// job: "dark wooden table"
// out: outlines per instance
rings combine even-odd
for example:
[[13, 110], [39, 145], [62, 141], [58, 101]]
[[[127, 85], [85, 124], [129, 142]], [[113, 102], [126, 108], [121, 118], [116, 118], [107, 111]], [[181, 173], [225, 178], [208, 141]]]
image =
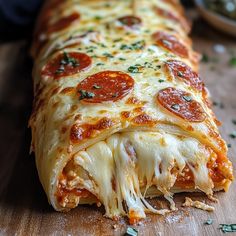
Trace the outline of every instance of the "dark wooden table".
[[[111, 220], [102, 217], [103, 209], [89, 206], [81, 206], [66, 214], [55, 212], [48, 204], [46, 197], [40, 184], [38, 178], [33, 155], [29, 155], [30, 137], [30, 131], [27, 127], [27, 123], [31, 109], [32, 99], [32, 80], [31, 75], [32, 63], [28, 55], [29, 42], [25, 40], [0, 44], [0, 235], [119, 235], [123, 234], [127, 226], [125, 218], [116, 223]], [[195, 48], [199, 51], [207, 54], [209, 61], [201, 64], [200, 72], [209, 89], [216, 104], [215, 111], [218, 117], [223, 123], [221, 129], [223, 137], [233, 146], [229, 150], [229, 156], [236, 168], [236, 139], [230, 139], [229, 135], [236, 127], [231, 121], [236, 118], [236, 67], [229, 66], [229, 60], [234, 53], [236, 57], [236, 40], [214, 30], [201, 20], [197, 19], [194, 24], [192, 36]], [[221, 193], [216, 194], [221, 203], [215, 205], [216, 209], [212, 214], [196, 209], [182, 208], [181, 204], [185, 198], [183, 193], [175, 197], [180, 210], [165, 217], [160, 217], [151, 215], [137, 227], [140, 235], [218, 235], [222, 234], [218, 228], [220, 223], [236, 223], [236, 183], [234, 182], [227, 194]], [[217, 43], [225, 46], [227, 52], [220, 54], [214, 52], [213, 48]], [[207, 200], [202, 194], [192, 194], [193, 198]], [[203, 223], [210, 218], [214, 220], [213, 224], [208, 226]], [[153, 204], [159, 204], [159, 200], [154, 200]]]

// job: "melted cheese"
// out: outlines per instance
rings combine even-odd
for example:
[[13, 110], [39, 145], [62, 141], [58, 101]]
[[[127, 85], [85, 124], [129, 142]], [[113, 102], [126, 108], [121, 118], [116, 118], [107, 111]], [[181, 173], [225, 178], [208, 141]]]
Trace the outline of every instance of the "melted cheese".
[[[138, 218], [145, 218], [145, 212], [151, 212], [161, 214], [168, 212], [167, 209], [158, 210], [154, 208], [144, 199], [145, 193], [149, 187], [154, 186], [171, 202], [171, 209], [175, 209], [174, 203], [172, 199], [173, 192], [171, 190], [175, 183], [177, 175], [181, 173], [186, 165], [193, 169], [195, 187], [209, 195], [213, 194], [212, 193], [213, 184], [208, 175], [208, 170], [206, 165], [210, 154], [196, 139], [190, 138], [178, 138], [177, 136], [165, 133], [149, 132], [125, 132], [120, 134], [114, 134], [104, 141], [100, 141], [83, 151], [78, 152], [75, 156], [73, 160], [72, 170], [76, 172], [75, 170], [82, 167], [89, 175], [92, 180], [89, 180], [90, 184], [86, 184], [87, 178], [81, 182], [81, 171], [77, 171], [76, 177], [72, 187], [86, 189], [93, 193], [102, 202], [105, 207], [107, 216], [112, 217], [127, 214], [130, 218], [131, 214]], [[178, 172], [173, 174], [171, 170], [176, 167]], [[140, 190], [143, 185], [146, 188], [144, 193]]]
[[[190, 93], [195, 100], [200, 103], [209, 118], [210, 126], [204, 123], [192, 123], [191, 126], [194, 131], [191, 135], [209, 144], [212, 148], [219, 149], [218, 145], [214, 138], [209, 136], [209, 128], [217, 132], [217, 128], [212, 117], [212, 113], [203, 100], [201, 94], [189, 88], [189, 86], [183, 82], [167, 79], [163, 65], [164, 62], [170, 59], [174, 59], [183, 61], [194, 68], [194, 64], [188, 59], [181, 58], [173, 53], [157, 46], [151, 36], [156, 30], [161, 30], [173, 35], [177, 35], [178, 40], [185, 44], [188, 49], [190, 55], [194, 54], [190, 44], [186, 38], [186, 33], [177, 21], [173, 29], [173, 22], [164, 17], [157, 17], [155, 6], [171, 11], [171, 6], [162, 1], [146, 0], [139, 1], [137, 10], [137, 14], [142, 20], [142, 24], [140, 28], [136, 30], [132, 30], [126, 27], [121, 27], [117, 19], [125, 15], [131, 15], [133, 14], [131, 5], [132, 1], [111, 1], [107, 8], [107, 1], [94, 1], [90, 2], [81, 0], [76, 2], [67, 1], [66, 16], [75, 12], [81, 13], [81, 22], [60, 32], [49, 35], [50, 41], [38, 58], [35, 70], [36, 79], [35, 85], [41, 77], [40, 73], [44, 65], [55, 56], [62, 51], [71, 52], [82, 52], [87, 54], [92, 57], [93, 63], [89, 69], [72, 76], [59, 78], [61, 80], [53, 81], [49, 80], [45, 81], [41, 80], [42, 84], [46, 84], [46, 90], [57, 85], [62, 90], [69, 87], [76, 87], [76, 85], [87, 77], [100, 71], [109, 70], [123, 71], [130, 74], [135, 81], [133, 92], [129, 95], [137, 98], [145, 103], [144, 107], [145, 113], [154, 119], [160, 122], [171, 123], [183, 128], [185, 130], [189, 129], [189, 124], [156, 104], [155, 98], [159, 91], [167, 87], [174, 87]], [[90, 105], [79, 103], [78, 109], [72, 111], [75, 115], [79, 113], [82, 117], [84, 123], [90, 122], [94, 118], [102, 118], [106, 116], [117, 119], [121, 112], [132, 109], [132, 106], [126, 104], [127, 97], [115, 103], [109, 102], [94, 105]], [[63, 122], [62, 116], [66, 117], [71, 114], [70, 108], [79, 102], [77, 96], [70, 96], [62, 94], [55, 94], [49, 100], [56, 100], [60, 101], [60, 107], [52, 114], [54, 120], [60, 120]], [[129, 73], [128, 68], [139, 64], [142, 68], [140, 73]], [[128, 49], [133, 45], [143, 41], [145, 47], [138, 49]], [[71, 120], [67, 120], [63, 125], [72, 124], [74, 116]], [[54, 103], [49, 102], [48, 110], [51, 110]], [[112, 57], [106, 57], [104, 53], [109, 53]], [[95, 19], [98, 14], [101, 19], [97, 20]], [[128, 48], [121, 49], [125, 44]], [[55, 125], [52, 129], [58, 129]], [[208, 136], [207, 140], [202, 137]], [[163, 67], [158, 69], [158, 65]], [[75, 151], [79, 150], [75, 147]]]

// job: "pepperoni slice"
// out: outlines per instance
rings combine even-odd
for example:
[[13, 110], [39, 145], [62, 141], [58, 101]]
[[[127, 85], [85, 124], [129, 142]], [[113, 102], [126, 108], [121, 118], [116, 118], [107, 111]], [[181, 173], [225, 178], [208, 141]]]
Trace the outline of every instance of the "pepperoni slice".
[[40, 15], [39, 18], [34, 37], [35, 44], [34, 45], [34, 54], [38, 54], [41, 50], [47, 43], [49, 38], [48, 34], [51, 33], [59, 31], [64, 29], [74, 22], [75, 20], [79, 19], [80, 15], [78, 13], [74, 13], [55, 22], [54, 24], [50, 25], [50, 19], [54, 13], [53, 8], [50, 4], [54, 4], [57, 5], [57, 14], [60, 15], [62, 11], [62, 9], [58, 7], [61, 3], [60, 1], [60, 4], [56, 1], [50, 1]]
[[50, 33], [60, 31], [68, 27], [73, 23], [80, 18], [80, 14], [76, 12], [64, 17], [60, 19], [53, 24], [49, 26], [47, 32]]
[[137, 27], [137, 26], [141, 25], [141, 21], [142, 22], [140, 18], [135, 16], [129, 15], [131, 16], [125, 16], [118, 19], [118, 21], [122, 23], [122, 24], [127, 26], [131, 28]]
[[180, 43], [176, 37], [165, 32], [161, 32], [159, 31], [155, 33], [154, 32], [153, 37], [157, 44], [158, 45], [165, 48], [175, 54], [181, 57], [188, 57], [188, 51], [186, 47], [181, 43]]
[[204, 86], [202, 81], [197, 73], [192, 70], [188, 65], [183, 62], [176, 60], [168, 60], [165, 65], [170, 72], [173, 73], [174, 77], [182, 80], [187, 84], [195, 89], [199, 91], [202, 91]]
[[68, 53], [62, 53], [58, 55], [53, 59], [47, 63], [44, 67], [42, 71], [42, 76], [48, 76], [52, 77], [57, 78], [65, 76], [73, 75], [88, 68], [91, 65], [92, 61], [90, 57], [87, 54], [75, 52], [70, 52]]
[[164, 89], [159, 91], [157, 98], [158, 102], [165, 108], [176, 115], [190, 122], [201, 122], [205, 120], [206, 116], [206, 114], [200, 104], [191, 97], [191, 94], [181, 90], [170, 87]]
[[99, 103], [107, 101], [116, 101], [121, 99], [125, 96], [133, 89], [134, 85], [134, 81], [132, 77], [125, 73], [118, 71], [103, 71], [98, 73], [97, 73], [88, 77], [78, 84], [77, 89], [78, 89], [79, 99], [89, 103]]
[[183, 18], [176, 15], [171, 12], [161, 8], [157, 7], [155, 7], [155, 10], [157, 14], [165, 18], [169, 19], [176, 22], [174, 23], [178, 23], [177, 22], [181, 24], [182, 28], [188, 32], [190, 31], [190, 28], [188, 24]]

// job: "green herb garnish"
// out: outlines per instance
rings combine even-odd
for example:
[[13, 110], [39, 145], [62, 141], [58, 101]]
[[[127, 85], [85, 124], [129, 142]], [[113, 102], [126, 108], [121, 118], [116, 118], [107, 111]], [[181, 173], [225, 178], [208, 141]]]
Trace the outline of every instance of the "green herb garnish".
[[183, 73], [179, 71], [178, 70], [177, 74], [179, 77], [183, 77]]
[[131, 66], [128, 68], [128, 72], [133, 73], [141, 73], [139, 70], [139, 66]]
[[232, 57], [229, 61], [229, 65], [232, 66], [236, 67], [236, 57]]
[[145, 45], [145, 41], [143, 40], [139, 41], [138, 41], [130, 45], [124, 44], [123, 43], [120, 47], [121, 50], [138, 50], [143, 49], [144, 45]]
[[99, 43], [100, 46], [104, 48], [108, 48], [107, 47], [105, 44], [101, 43]]
[[95, 51], [93, 49], [89, 49], [88, 51], [87, 49], [87, 53], [91, 53]]
[[118, 38], [118, 39], [113, 40], [114, 43], [122, 41], [122, 38]]
[[148, 51], [151, 52], [155, 52], [153, 49], [149, 48], [148, 47]]
[[113, 99], [114, 98], [118, 96], [118, 93], [113, 93], [115, 94], [112, 94]]
[[94, 97], [96, 95], [94, 93], [84, 90], [80, 90], [78, 91], [80, 94], [79, 100], [85, 99], [89, 99]]
[[232, 232], [236, 232], [236, 224], [220, 224], [220, 229], [223, 233]]
[[205, 63], [209, 62], [209, 58], [207, 54], [203, 53], [202, 56], [201, 62], [202, 61], [203, 62], [207, 62]]
[[60, 65], [69, 65], [73, 67], [75, 67], [79, 66], [79, 65], [78, 61], [74, 58], [69, 56], [66, 52], [64, 52], [64, 56], [62, 60], [60, 61]]
[[100, 89], [102, 87], [96, 84], [94, 84], [93, 87], [95, 89]]
[[209, 219], [203, 223], [206, 225], [212, 225], [213, 221], [213, 219]]
[[165, 80], [161, 79], [159, 79], [158, 82], [161, 83], [165, 82]]
[[230, 135], [229, 133], [230, 138], [235, 139], [236, 137], [236, 131], [233, 131]]
[[113, 58], [114, 56], [109, 53], [104, 53], [102, 54], [108, 58]]
[[100, 16], [95, 16], [94, 19], [97, 20], [99, 20], [103, 18]]
[[224, 108], [224, 104], [220, 102], [213, 101], [213, 106], [217, 106], [222, 109]]
[[60, 66], [55, 72], [55, 74], [60, 74], [64, 72], [65, 70], [65, 69], [64, 65], [60, 65]]
[[119, 60], [123, 61], [127, 60], [124, 58], [119, 58]]
[[126, 231], [125, 236], [137, 236], [138, 235], [138, 231], [135, 229], [131, 227], [128, 227]]
[[190, 96], [186, 96], [188, 95], [184, 96], [183, 95], [183, 99], [188, 102], [192, 101], [192, 97]]
[[100, 66], [104, 65], [104, 63], [97, 63], [96, 66]]
[[132, 44], [131, 45], [134, 50], [142, 49], [144, 47], [145, 43], [145, 41], [143, 40], [139, 41], [138, 41]]
[[179, 110], [180, 108], [179, 104], [174, 104], [170, 106], [172, 107], [171, 108], [175, 110]]
[[129, 46], [125, 44], [123, 44], [120, 46], [120, 50], [131, 50], [133, 49]]

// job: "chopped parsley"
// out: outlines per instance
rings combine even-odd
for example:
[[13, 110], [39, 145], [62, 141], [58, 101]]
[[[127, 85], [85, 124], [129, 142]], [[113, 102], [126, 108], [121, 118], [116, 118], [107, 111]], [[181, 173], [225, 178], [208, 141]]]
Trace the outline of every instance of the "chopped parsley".
[[104, 63], [97, 63], [96, 66], [100, 66], [104, 65]]
[[185, 95], [184, 97], [183, 95], [183, 99], [188, 102], [192, 101], [192, 97], [190, 96]]
[[80, 94], [79, 100], [88, 99], [92, 98], [96, 95], [94, 93], [84, 90], [80, 90], [78, 91]]
[[213, 219], [209, 219], [203, 223], [206, 225], [212, 225], [213, 221]]
[[161, 79], [159, 79], [158, 82], [161, 83], [165, 82], [165, 80]]
[[64, 52], [64, 54], [63, 58], [60, 62], [61, 67], [63, 64], [63, 66], [68, 65], [74, 67], [80, 66], [79, 65], [78, 61], [74, 58], [69, 56], [68, 53]]
[[128, 227], [126, 231], [125, 236], [138, 236], [138, 231], [135, 229], [131, 227]]
[[131, 66], [128, 68], [128, 72], [133, 73], [141, 73], [139, 70], [139, 66], [135, 65], [136, 66]]
[[143, 40], [139, 41], [138, 41], [130, 45], [124, 44], [123, 43], [120, 47], [121, 50], [138, 50], [143, 49], [145, 45], [145, 41]]
[[85, 47], [85, 49], [96, 49], [98, 47], [94, 46], [88, 46], [90, 47]]
[[148, 62], [145, 62], [144, 65], [149, 68], [152, 68], [152, 63]]
[[205, 63], [209, 62], [209, 58], [207, 54], [203, 53], [202, 56], [201, 62], [205, 62]]
[[114, 98], [118, 96], [118, 93], [113, 93], [115, 94], [112, 94], [113, 99]]
[[99, 43], [97, 44], [104, 48], [108, 48], [107, 47], [106, 45], [102, 43]]
[[102, 88], [102, 87], [96, 84], [94, 84], [93, 87], [94, 89], [98, 89]]
[[180, 108], [179, 104], [174, 104], [170, 106], [172, 107], [171, 108], [175, 110], [179, 110]]
[[77, 60], [74, 58], [69, 56], [68, 53], [64, 52], [63, 57], [60, 62], [60, 66], [55, 72], [55, 74], [60, 74], [64, 72], [65, 70], [65, 66], [70, 66], [75, 68], [75, 67], [79, 66], [78, 60]]
[[155, 52], [153, 49], [149, 48], [148, 47], [148, 51], [151, 52]]
[[108, 58], [113, 58], [114, 56], [112, 54], [108, 53], [104, 52], [106, 53], [101, 54], [104, 56]]
[[99, 20], [103, 18], [100, 16], [95, 16], [94, 19], [97, 20]]
[[134, 50], [136, 50], [144, 48], [145, 42], [144, 40], [140, 40], [142, 41], [138, 41], [135, 43], [131, 44], [131, 46], [132, 46]]
[[236, 224], [220, 224], [220, 229], [223, 233], [232, 232], [236, 232]]
[[236, 57], [232, 57], [229, 61], [229, 65], [232, 66], [236, 67]]
[[184, 76], [182, 72], [178, 71], [177, 74], [179, 77], [183, 77]]
[[122, 38], [118, 38], [112, 41], [114, 42], [114, 43], [122, 41]]
[[230, 135], [229, 133], [230, 138], [235, 139], [236, 137], [236, 131], [233, 131]]
[[87, 49], [87, 53], [91, 53], [95, 51], [93, 49], [89, 49], [88, 51]]
[[119, 58], [119, 60], [123, 61], [127, 60], [124, 58]]
[[220, 109], [224, 109], [224, 104], [221, 102], [219, 102], [213, 101], [213, 106], [218, 106]]
[[61, 65], [55, 72], [55, 74], [60, 74], [64, 72], [65, 70], [65, 69], [64, 65]]
[[123, 44], [120, 46], [120, 50], [131, 50], [133, 49], [129, 46], [125, 44]]

